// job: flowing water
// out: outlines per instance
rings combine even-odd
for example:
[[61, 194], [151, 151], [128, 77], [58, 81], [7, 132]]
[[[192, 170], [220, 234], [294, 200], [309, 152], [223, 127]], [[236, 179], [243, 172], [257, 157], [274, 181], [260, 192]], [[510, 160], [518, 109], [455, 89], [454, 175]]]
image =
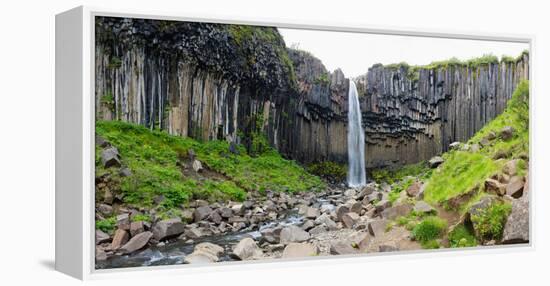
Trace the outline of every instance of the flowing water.
[[348, 135], [347, 139], [348, 147], [348, 185], [351, 187], [358, 187], [366, 184], [365, 162], [364, 149], [364, 131], [361, 124], [362, 119], [357, 90], [354, 82], [350, 80], [348, 104]]

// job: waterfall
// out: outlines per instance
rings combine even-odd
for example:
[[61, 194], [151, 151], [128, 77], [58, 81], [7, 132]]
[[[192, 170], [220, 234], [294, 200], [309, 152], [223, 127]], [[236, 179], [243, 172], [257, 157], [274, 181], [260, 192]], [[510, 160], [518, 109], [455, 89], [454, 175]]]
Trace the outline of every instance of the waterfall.
[[348, 185], [351, 187], [358, 187], [366, 184], [365, 161], [364, 151], [365, 153], [364, 138], [364, 131], [361, 124], [362, 118], [356, 86], [354, 82], [350, 80], [348, 103], [348, 128], [347, 133], [348, 155]]

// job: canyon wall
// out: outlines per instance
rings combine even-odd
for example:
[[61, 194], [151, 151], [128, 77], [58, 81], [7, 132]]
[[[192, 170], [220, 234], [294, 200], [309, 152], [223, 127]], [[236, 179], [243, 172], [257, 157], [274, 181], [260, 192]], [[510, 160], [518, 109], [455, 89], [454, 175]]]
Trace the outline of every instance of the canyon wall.
[[[96, 17], [95, 69], [95, 93], [96, 119], [101, 120], [121, 120], [146, 126], [151, 129], [163, 129], [171, 134], [201, 140], [226, 140], [244, 144], [248, 149], [253, 148], [255, 134], [263, 134], [270, 145], [276, 148], [284, 156], [305, 163], [327, 160], [347, 163], [347, 103], [349, 80], [340, 70], [328, 72], [320, 60], [307, 52], [288, 49], [276, 28], [188, 22], [178, 22], [106, 17]], [[465, 141], [490, 120], [502, 111], [519, 81], [528, 77], [528, 53], [516, 60], [475, 65], [444, 65], [427, 68], [419, 68], [402, 65], [384, 66], [375, 64], [366, 74], [355, 79], [359, 92], [366, 143], [365, 155], [367, 168], [415, 163], [447, 150], [449, 143], [456, 141]]]
[[366, 157], [367, 167], [375, 167], [413, 163], [428, 159], [437, 154], [447, 151], [450, 143], [457, 141], [465, 142], [487, 123], [503, 111], [517, 84], [523, 79], [528, 79], [529, 69], [528, 53], [523, 53], [518, 59], [499, 62], [495, 60], [485, 63], [448, 63], [426, 68], [411, 67], [404, 65], [383, 66], [377, 65], [371, 67], [366, 75], [359, 78], [358, 83], [363, 96], [361, 100], [366, 142]]

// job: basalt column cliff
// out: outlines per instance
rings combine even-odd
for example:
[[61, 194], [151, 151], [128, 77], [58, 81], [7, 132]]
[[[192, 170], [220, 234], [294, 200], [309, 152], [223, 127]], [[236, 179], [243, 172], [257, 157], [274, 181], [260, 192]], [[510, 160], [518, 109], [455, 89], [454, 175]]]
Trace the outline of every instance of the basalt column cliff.
[[499, 61], [494, 58], [486, 62], [452, 63], [435, 64], [431, 67], [420, 68], [410, 67], [405, 64], [389, 66], [376, 65], [370, 68], [366, 75], [358, 79], [363, 96], [362, 102], [363, 121], [365, 129], [367, 167], [377, 167], [398, 164], [413, 163], [427, 159], [448, 149], [450, 143], [457, 141], [465, 142], [487, 123], [503, 111], [517, 84], [523, 79], [528, 79], [529, 67], [528, 53], [523, 53], [519, 58]]

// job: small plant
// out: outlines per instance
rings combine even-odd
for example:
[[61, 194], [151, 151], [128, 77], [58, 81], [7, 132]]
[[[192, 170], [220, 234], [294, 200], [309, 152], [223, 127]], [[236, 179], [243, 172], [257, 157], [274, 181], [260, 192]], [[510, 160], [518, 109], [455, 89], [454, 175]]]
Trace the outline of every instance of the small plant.
[[311, 164], [307, 167], [307, 171], [311, 173], [326, 179], [334, 181], [339, 182], [345, 181], [347, 174], [347, 169], [345, 165], [336, 163], [331, 161], [325, 161]]
[[131, 217], [131, 219], [132, 222], [138, 222], [142, 221], [145, 222], [149, 222], [151, 221], [151, 217], [149, 215], [143, 214], [137, 214]]
[[412, 231], [412, 235], [414, 239], [422, 243], [425, 243], [431, 240], [441, 237], [445, 230], [447, 226], [447, 222], [445, 220], [435, 216], [430, 216], [421, 221]]
[[485, 240], [492, 240], [490, 239], [500, 240], [502, 236], [503, 229], [507, 219], [511, 211], [511, 204], [504, 202], [495, 202], [488, 207], [484, 209], [478, 214], [472, 215], [471, 219], [475, 231], [478, 236], [479, 237]]
[[473, 247], [478, 245], [477, 239], [475, 237], [466, 226], [462, 225], [460, 225], [456, 227], [449, 233], [448, 237], [451, 248], [466, 247]]
[[433, 239], [434, 240], [430, 240], [421, 242], [421, 244], [422, 248], [427, 249], [438, 249], [440, 248], [440, 244], [437, 240]]
[[116, 217], [113, 217], [109, 218], [101, 220], [96, 220], [96, 229], [98, 229], [102, 231], [107, 233], [111, 233], [114, 230], [116, 222]]
[[314, 79], [314, 83], [316, 84], [320, 84], [325, 85], [329, 83], [328, 73], [323, 73], [322, 74], [318, 76], [318, 77]]

